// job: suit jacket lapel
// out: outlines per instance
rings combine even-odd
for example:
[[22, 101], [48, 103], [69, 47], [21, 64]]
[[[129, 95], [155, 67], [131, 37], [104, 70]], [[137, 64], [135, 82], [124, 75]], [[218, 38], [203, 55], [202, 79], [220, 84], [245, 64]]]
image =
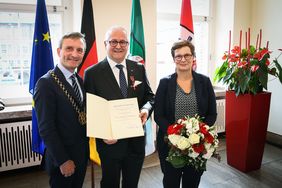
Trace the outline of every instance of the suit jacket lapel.
[[78, 81], [80, 85], [81, 91], [82, 89], [83, 99], [83, 103], [85, 103], [86, 99], [85, 101], [86, 97], [86, 93], [84, 87], [82, 78], [76, 73], [76, 75], [78, 79]]
[[[177, 78], [176, 74], [172, 74], [168, 84], [168, 92], [167, 90], [169, 97], [170, 105], [171, 109], [171, 113], [173, 113], [176, 112], [175, 111], [175, 107], [176, 91], [176, 85], [177, 83], [176, 78]], [[173, 118], [174, 116], [174, 114], [173, 114]], [[175, 119], [174, 120], [175, 122]]]

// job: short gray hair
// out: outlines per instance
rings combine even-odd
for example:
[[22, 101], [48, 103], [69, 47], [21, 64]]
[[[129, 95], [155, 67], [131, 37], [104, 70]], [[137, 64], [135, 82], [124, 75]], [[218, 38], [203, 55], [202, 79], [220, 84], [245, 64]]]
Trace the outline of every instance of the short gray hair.
[[127, 30], [125, 28], [121, 26], [113, 26], [109, 28], [105, 34], [105, 38], [104, 41], [108, 41], [108, 40], [110, 37], [113, 31], [118, 30], [123, 31], [125, 34], [128, 39], [128, 37]]

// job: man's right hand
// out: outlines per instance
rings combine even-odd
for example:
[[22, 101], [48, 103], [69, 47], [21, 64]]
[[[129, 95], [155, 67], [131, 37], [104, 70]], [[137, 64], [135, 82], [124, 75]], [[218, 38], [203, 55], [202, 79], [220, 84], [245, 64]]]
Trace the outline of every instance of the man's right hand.
[[74, 174], [75, 170], [75, 166], [76, 167], [73, 161], [71, 160], [69, 160], [67, 161], [61, 165], [60, 166], [60, 170], [63, 176], [68, 177]]
[[117, 141], [117, 139], [107, 140], [109, 139], [104, 139], [103, 141], [107, 144], [112, 145], [110, 144], [115, 144]]

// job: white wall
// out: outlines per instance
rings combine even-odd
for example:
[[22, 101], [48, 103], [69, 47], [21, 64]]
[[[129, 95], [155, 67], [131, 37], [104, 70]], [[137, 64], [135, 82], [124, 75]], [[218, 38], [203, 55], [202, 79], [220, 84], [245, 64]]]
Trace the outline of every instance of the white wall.
[[[252, 4], [252, 13], [251, 17], [253, 30], [258, 33], [261, 28], [262, 30], [262, 46], [265, 46], [267, 41], [269, 41], [269, 49], [273, 51], [271, 55], [272, 58], [276, 57], [280, 54], [277, 49], [282, 49], [282, 20], [281, 22], [282, 14], [282, 0], [251, 0]], [[278, 79], [273, 80], [273, 76], [268, 83], [268, 91], [272, 92], [270, 113], [268, 131], [281, 135], [282, 135], [282, 128], [281, 123], [282, 119], [281, 112], [282, 102], [281, 98], [282, 94], [282, 86]], [[281, 56], [278, 60], [282, 67], [282, 59]]]
[[[124, 0], [112, 1], [98, 0], [92, 0], [93, 6], [95, 27], [96, 39], [98, 55], [98, 61], [105, 59], [106, 53], [103, 41], [104, 41], [104, 35], [108, 28], [114, 25], [120, 25], [126, 28], [129, 33], [130, 31], [130, 25], [132, 0]], [[146, 61], [146, 68], [148, 76], [152, 89], [155, 91], [156, 87], [156, 40], [157, 27], [156, 20], [156, 0], [142, 0], [141, 3], [142, 14], [144, 31], [145, 39]]]
[[[222, 63], [221, 57], [224, 51], [228, 50], [228, 33], [230, 29], [232, 32], [232, 36], [231, 47], [235, 45], [239, 45], [239, 40], [240, 30], [243, 30], [242, 41], [242, 46], [245, 47], [245, 33], [250, 27], [251, 31], [251, 44], [256, 44], [256, 37], [260, 29], [262, 29], [262, 46], [265, 46], [267, 41], [269, 41], [269, 49], [274, 51], [271, 55], [272, 58], [277, 57], [280, 53], [276, 50], [282, 47], [282, 24], [281, 20], [282, 16], [282, 0], [214, 0], [214, 19], [215, 27], [214, 48], [215, 64]], [[282, 136], [281, 115], [281, 110], [282, 102], [281, 98], [282, 94], [282, 86], [278, 79], [273, 80], [270, 76], [268, 84], [268, 91], [272, 92], [268, 131]], [[279, 61], [282, 67], [282, 57]]]
[[[228, 51], [229, 35], [229, 31], [231, 30], [233, 37], [234, 19], [234, 1], [236, 0], [216, 0], [215, 2], [214, 0], [213, 11], [213, 21], [214, 25], [213, 29], [214, 33], [214, 37], [211, 37], [215, 40], [211, 41], [214, 43], [213, 51], [210, 53], [213, 54], [215, 64], [214, 62], [215, 67], [216, 67], [222, 64], [222, 58], [224, 51]], [[231, 40], [231, 47], [233, 43], [232, 41], [234, 40]]]

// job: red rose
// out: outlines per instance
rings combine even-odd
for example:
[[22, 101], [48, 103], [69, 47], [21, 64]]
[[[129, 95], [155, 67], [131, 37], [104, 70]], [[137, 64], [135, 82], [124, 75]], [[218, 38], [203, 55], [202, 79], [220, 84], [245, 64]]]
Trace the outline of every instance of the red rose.
[[205, 149], [204, 145], [202, 144], [196, 144], [192, 145], [193, 148], [196, 153], [202, 153]]
[[214, 139], [214, 137], [209, 133], [208, 132], [205, 136], [205, 141], [208, 143], [213, 143]]
[[181, 130], [183, 126], [184, 125], [178, 124], [173, 124], [169, 126], [167, 130], [167, 134], [169, 135], [174, 134], [180, 134]]

